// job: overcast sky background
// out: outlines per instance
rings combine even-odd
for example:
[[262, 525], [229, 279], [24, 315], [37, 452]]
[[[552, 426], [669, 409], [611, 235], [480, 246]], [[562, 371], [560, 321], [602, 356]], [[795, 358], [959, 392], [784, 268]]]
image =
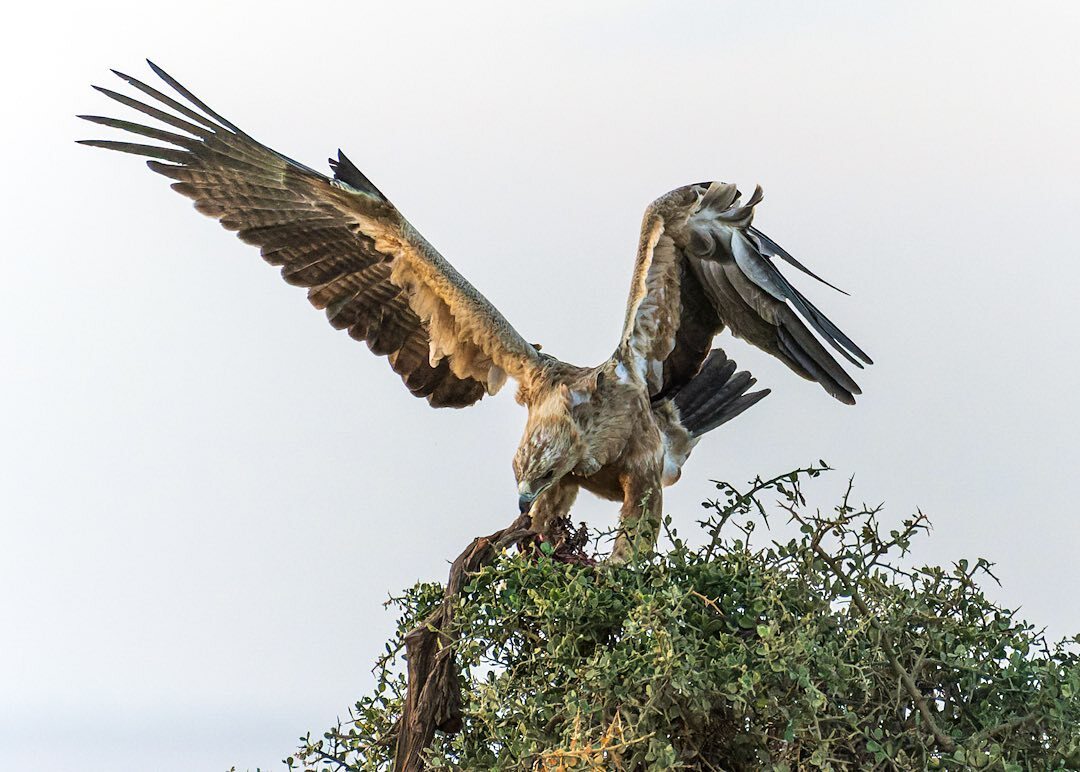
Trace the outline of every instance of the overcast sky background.
[[[721, 339], [729, 354], [774, 394], [702, 443], [664, 502], [678, 524], [690, 529], [714, 477], [740, 481], [825, 458], [840, 471], [812, 490], [822, 505], [855, 473], [858, 493], [898, 520], [920, 506], [936, 526], [914, 549], [925, 563], [987, 555], [1005, 585], [991, 593], [1058, 637], [1080, 630], [1080, 529], [1076, 512], [1080, 243], [1080, 6], [1074, 3], [498, 3], [214, 3], [199, 0], [157, 7], [142, 3], [22, 4], [8, 11], [2, 66], [6, 278], [0, 284], [0, 723], [2, 766], [40, 771], [275, 769], [305, 731], [320, 732], [371, 685], [369, 669], [394, 621], [381, 601], [418, 579], [438, 579], [469, 538], [505, 525], [517, 507], [510, 461], [525, 419], [510, 390], [467, 411], [435, 411], [410, 396], [385, 362], [335, 330], [249, 248], [200, 215], [134, 158], [76, 146], [73, 139], [104, 135], [75, 113], [127, 114], [88, 85], [119, 86], [108, 67], [148, 79], [147, 55], [256, 138], [316, 168], [340, 145], [408, 217], [529, 338], [569, 362], [593, 365], [611, 353], [619, 333], [641, 215], [646, 203], [675, 186], [710, 178], [766, 188], [756, 224], [852, 297], [794, 278], [879, 364], [857, 376], [866, 395], [849, 409], [744, 343]], [[616, 506], [583, 495], [575, 514], [603, 527], [614, 522]]]

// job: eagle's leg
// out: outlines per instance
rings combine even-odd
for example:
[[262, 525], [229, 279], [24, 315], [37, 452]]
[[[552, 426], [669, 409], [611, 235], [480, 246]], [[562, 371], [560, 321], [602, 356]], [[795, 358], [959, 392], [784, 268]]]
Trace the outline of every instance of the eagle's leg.
[[573, 481], [565, 478], [553, 484], [541, 493], [533, 504], [529, 513], [532, 520], [532, 529], [539, 534], [546, 540], [554, 542], [556, 534], [554, 532], [559, 521], [567, 516], [578, 494], [579, 485]]
[[655, 546], [659, 533], [662, 508], [662, 489], [660, 472], [656, 469], [655, 473], [643, 474], [624, 474], [620, 476], [620, 483], [623, 490], [623, 503], [620, 513], [620, 530], [615, 542], [610, 558], [610, 562], [621, 563], [628, 561], [634, 554], [649, 551]]

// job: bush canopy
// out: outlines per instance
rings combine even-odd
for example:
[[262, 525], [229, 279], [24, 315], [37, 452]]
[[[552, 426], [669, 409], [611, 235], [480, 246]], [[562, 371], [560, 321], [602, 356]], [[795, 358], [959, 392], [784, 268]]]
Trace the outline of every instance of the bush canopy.
[[[666, 519], [663, 551], [638, 556], [627, 565], [581, 565], [554, 559], [547, 545], [530, 554], [507, 552], [471, 577], [458, 597], [453, 624], [463, 688], [464, 726], [455, 734], [438, 733], [425, 755], [426, 770], [913, 770], [932, 769], [1045, 770], [1080, 769], [1080, 636], [1052, 645], [1039, 630], [986, 598], [978, 583], [993, 578], [990, 562], [961, 560], [948, 568], [911, 564], [908, 546], [929, 524], [920, 512], [887, 531], [879, 508], [853, 504], [851, 484], [832, 512], [809, 511], [801, 486], [829, 468], [823, 463], [767, 480], [757, 479], [744, 492], [724, 482], [692, 539], [683, 539]], [[401, 613], [396, 634], [375, 668], [377, 688], [357, 702], [349, 717], [317, 739], [310, 736], [286, 763], [291, 770], [391, 770], [406, 684], [401, 659], [403, 637], [443, 600], [441, 585], [422, 582], [392, 600]], [[798, 537], [758, 544], [771, 516], [795, 521]]]

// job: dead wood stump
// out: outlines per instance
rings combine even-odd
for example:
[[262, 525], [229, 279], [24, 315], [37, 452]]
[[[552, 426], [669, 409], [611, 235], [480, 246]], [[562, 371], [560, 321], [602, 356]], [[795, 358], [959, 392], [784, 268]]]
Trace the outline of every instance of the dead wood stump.
[[464, 585], [467, 576], [493, 561], [498, 553], [511, 545], [518, 544], [537, 536], [531, 529], [531, 518], [527, 514], [520, 516], [509, 526], [485, 537], [477, 537], [452, 563], [443, 601], [437, 609], [405, 636], [407, 667], [407, 693], [402, 715], [398, 723], [394, 771], [399, 772], [417, 772], [422, 769], [422, 754], [432, 740], [436, 729], [451, 733], [459, 731], [462, 725], [461, 695], [458, 671], [454, 659], [454, 636], [452, 629], [454, 599]]

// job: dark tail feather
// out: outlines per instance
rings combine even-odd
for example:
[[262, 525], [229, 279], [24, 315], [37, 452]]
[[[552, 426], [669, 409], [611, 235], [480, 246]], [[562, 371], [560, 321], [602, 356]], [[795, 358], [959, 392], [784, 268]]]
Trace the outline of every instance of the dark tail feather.
[[680, 420], [691, 436], [698, 437], [730, 420], [747, 409], [770, 393], [769, 389], [746, 393], [757, 381], [747, 371], [735, 372], [736, 364], [728, 359], [722, 349], [714, 349], [706, 359], [698, 373], [675, 395], [674, 402], [679, 410]]

